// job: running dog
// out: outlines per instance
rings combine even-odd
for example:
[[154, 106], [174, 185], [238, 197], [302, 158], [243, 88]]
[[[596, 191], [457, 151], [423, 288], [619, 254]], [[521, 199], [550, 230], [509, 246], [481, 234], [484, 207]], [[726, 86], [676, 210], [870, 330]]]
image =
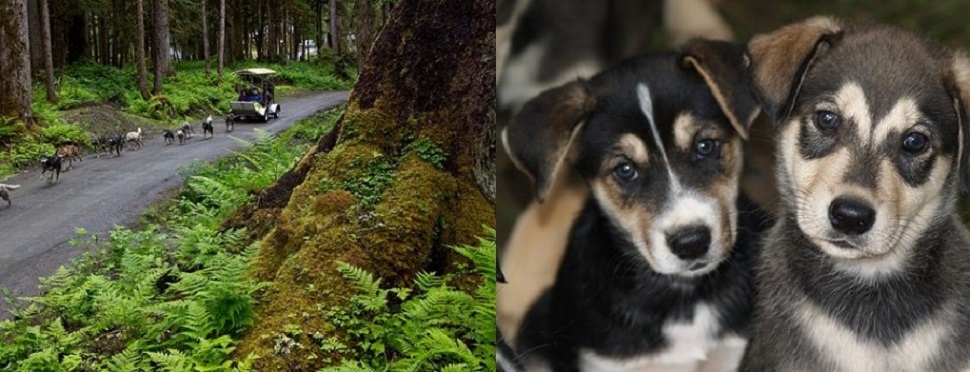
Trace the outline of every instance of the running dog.
[[165, 129], [167, 130], [163, 130], [163, 137], [166, 145], [169, 145], [175, 142], [175, 134], [170, 130]]
[[214, 137], [213, 131], [212, 116], [210, 115], [202, 122], [203, 134], [203, 138], [206, 138], [206, 133], [208, 133], [210, 137]]
[[955, 207], [960, 190], [970, 191], [970, 117], [970, 59], [905, 30], [884, 25], [849, 25], [827, 17], [817, 17], [754, 37], [749, 44], [754, 85], [761, 105], [774, 118], [781, 207], [777, 223], [766, 236], [756, 280], [759, 284], [753, 338], [741, 365], [741, 371], [970, 371], [970, 235]]
[[121, 134], [116, 134], [109, 137], [107, 141], [108, 145], [108, 154], [115, 153], [114, 157], [115, 156], [121, 156], [125, 143], [125, 139]]
[[190, 138], [194, 135], [194, 131], [188, 122], [183, 122], [183, 124], [180, 129], [183, 133], [185, 135], [186, 139]]
[[55, 182], [59, 179], [59, 174], [61, 171], [62, 163], [61, 158], [56, 153], [51, 156], [45, 155], [41, 155], [40, 160], [42, 170], [41, 177], [47, 172], [52, 172], [48, 178], [48, 184]]
[[79, 162], [83, 162], [83, 159], [81, 155], [80, 146], [73, 144], [68, 143], [57, 146], [56, 151], [57, 155], [63, 159], [65, 159], [70, 163], [65, 171], [71, 170], [73, 167], [73, 162], [76, 158]]
[[177, 130], [176, 135], [178, 139], [179, 145], [183, 145], [185, 142], [186, 138], [186, 134], [183, 130], [179, 129], [181, 130]]
[[[743, 338], [753, 301], [752, 271], [756, 236], [771, 219], [737, 193], [742, 161], [742, 141], [758, 110], [747, 83], [745, 67], [749, 61], [743, 44], [696, 40], [685, 46], [681, 53], [656, 54], [632, 59], [586, 80], [578, 80], [544, 92], [526, 103], [502, 134], [503, 143], [517, 167], [533, 179], [537, 200], [544, 202], [556, 177], [574, 171], [593, 192], [571, 227], [567, 247], [553, 287], [542, 294], [529, 311], [515, 338], [516, 360], [529, 369], [546, 368], [558, 371], [693, 370], [720, 352], [724, 366], [737, 366], [746, 342]], [[505, 272], [510, 285], [515, 283], [515, 273]]]
[[12, 204], [10, 196], [10, 191], [15, 190], [20, 188], [20, 185], [4, 184], [0, 183], [0, 198], [8, 203], [8, 206]]
[[91, 143], [96, 153], [96, 157], [100, 158], [102, 152], [109, 154], [111, 153], [108, 137], [102, 135], [98, 136], [92, 135]]
[[126, 133], [125, 138], [126, 143], [133, 143], [136, 149], [140, 149], [143, 145], [142, 138], [142, 131], [140, 127], [136, 129], [138, 131], [130, 132]]

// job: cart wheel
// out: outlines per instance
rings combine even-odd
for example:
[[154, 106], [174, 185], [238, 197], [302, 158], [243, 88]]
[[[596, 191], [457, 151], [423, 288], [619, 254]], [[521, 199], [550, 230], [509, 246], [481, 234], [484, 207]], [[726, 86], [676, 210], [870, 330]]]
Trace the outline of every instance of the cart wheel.
[[278, 105], [276, 109], [273, 114], [274, 119], [275, 118], [279, 118], [279, 112], [281, 108], [282, 107]]

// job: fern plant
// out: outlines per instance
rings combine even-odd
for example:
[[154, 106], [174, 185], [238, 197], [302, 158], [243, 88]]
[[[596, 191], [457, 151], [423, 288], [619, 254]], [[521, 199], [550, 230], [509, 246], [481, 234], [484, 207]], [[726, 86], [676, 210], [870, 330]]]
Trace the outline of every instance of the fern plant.
[[351, 350], [355, 358], [340, 361], [339, 366], [323, 369], [329, 372], [343, 372], [381, 370], [396, 371], [437, 370], [464, 371], [481, 371], [494, 370], [495, 336], [495, 231], [487, 227], [485, 235], [475, 246], [462, 246], [453, 248], [471, 261], [474, 268], [471, 273], [459, 271], [456, 275], [475, 275], [481, 284], [470, 294], [448, 285], [449, 277], [437, 276], [431, 273], [419, 273], [414, 282], [414, 288], [381, 288], [381, 280], [368, 272], [345, 263], [338, 263], [338, 272], [357, 288], [357, 292], [346, 308], [333, 308], [324, 313], [328, 320], [349, 336], [351, 344], [345, 345], [332, 338], [324, 338], [320, 347], [325, 352]]

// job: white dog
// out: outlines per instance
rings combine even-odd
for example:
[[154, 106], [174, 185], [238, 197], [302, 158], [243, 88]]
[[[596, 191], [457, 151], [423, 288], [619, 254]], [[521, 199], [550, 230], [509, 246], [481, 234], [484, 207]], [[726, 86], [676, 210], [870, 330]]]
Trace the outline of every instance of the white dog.
[[134, 142], [134, 143], [137, 149], [143, 146], [143, 143], [141, 137], [142, 130], [140, 127], [134, 132], [128, 132], [126, 135], [126, 142]]

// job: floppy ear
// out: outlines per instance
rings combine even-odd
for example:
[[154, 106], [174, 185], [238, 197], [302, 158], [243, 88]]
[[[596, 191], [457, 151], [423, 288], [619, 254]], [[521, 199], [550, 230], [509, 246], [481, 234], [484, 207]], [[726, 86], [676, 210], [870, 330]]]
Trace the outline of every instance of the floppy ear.
[[759, 106], [753, 95], [749, 81], [747, 68], [750, 63], [750, 59], [743, 44], [730, 42], [699, 39], [693, 39], [683, 46], [681, 61], [684, 66], [695, 70], [701, 75], [709, 87], [720, 107], [740, 136], [746, 140], [748, 136], [748, 129], [759, 111]]
[[748, 47], [752, 60], [752, 76], [755, 89], [765, 109], [772, 117], [776, 124], [788, 117], [806, 74], [817, 56], [841, 36], [842, 27], [835, 19], [828, 17], [814, 17], [799, 23], [792, 24], [767, 34], [756, 35], [749, 43]]
[[514, 164], [534, 181], [536, 198], [540, 202], [544, 201], [558, 171], [567, 161], [570, 145], [581, 130], [581, 124], [596, 103], [584, 81], [580, 80], [542, 92], [540, 95], [528, 101], [502, 132], [502, 142]]
[[960, 186], [961, 190], [964, 195], [970, 194], [970, 159], [970, 128], [968, 128], [968, 108], [970, 108], [970, 58], [963, 54], [958, 54], [952, 58], [949, 72], [955, 92], [953, 102], [954, 107], [958, 120], [958, 130], [960, 134], [958, 155], [959, 164]]

